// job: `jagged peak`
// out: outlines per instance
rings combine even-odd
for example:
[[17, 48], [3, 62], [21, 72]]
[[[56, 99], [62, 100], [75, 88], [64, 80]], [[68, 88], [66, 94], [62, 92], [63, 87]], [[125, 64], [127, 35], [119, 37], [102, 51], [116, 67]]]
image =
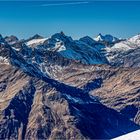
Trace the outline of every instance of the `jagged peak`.
[[33, 45], [37, 46], [34, 44], [39, 44], [44, 42], [44, 41], [47, 39], [42, 36], [38, 34], [35, 34], [35, 35], [26, 40], [25, 41], [26, 45], [30, 45], [28, 46]]
[[103, 41], [103, 37], [101, 33], [100, 33], [93, 39], [96, 41]]
[[119, 39], [118, 38], [113, 36], [109, 34], [103, 35], [100, 33], [97, 35], [98, 36], [93, 39], [96, 41], [101, 42], [105, 42], [110, 43], [117, 42]]
[[3, 38], [1, 34], [0, 33], [0, 38]]
[[12, 35], [8, 36], [7, 35], [4, 39], [7, 41], [18, 41], [19, 40], [16, 36]]
[[94, 40], [89, 36], [85, 36], [81, 38], [78, 40], [85, 39], [90, 40], [95, 42], [95, 40]]
[[140, 33], [130, 38], [129, 37], [129, 41], [133, 41], [140, 40]]
[[69, 42], [73, 41], [72, 37], [68, 36], [67, 37], [63, 31], [59, 32], [61, 33], [57, 33], [51, 36], [51, 39], [55, 39], [59, 41], [64, 41], [62, 42], [71, 41]]
[[44, 37], [38, 34], [36, 34], [30, 38], [29, 39], [29, 40], [34, 39], [43, 39]]
[[91, 46], [95, 44], [97, 42], [95, 40], [88, 36], [85, 36], [81, 38], [78, 40], [88, 44], [88, 45], [92, 45]]
[[0, 33], [0, 43], [6, 42], [5, 41], [2, 35]]

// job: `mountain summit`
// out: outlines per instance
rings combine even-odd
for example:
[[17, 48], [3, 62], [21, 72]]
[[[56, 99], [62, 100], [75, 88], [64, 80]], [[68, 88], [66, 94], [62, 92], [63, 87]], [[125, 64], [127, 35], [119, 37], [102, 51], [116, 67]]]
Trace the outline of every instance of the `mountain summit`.
[[108, 34], [104, 36], [100, 33], [97, 37], [94, 38], [95, 41], [100, 42], [114, 43], [118, 41], [119, 41], [119, 39], [113, 36]]

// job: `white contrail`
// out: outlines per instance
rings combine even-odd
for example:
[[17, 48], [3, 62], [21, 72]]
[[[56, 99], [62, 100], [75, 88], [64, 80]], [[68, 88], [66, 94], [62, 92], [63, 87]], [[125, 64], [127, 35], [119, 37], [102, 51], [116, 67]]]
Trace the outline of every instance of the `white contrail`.
[[73, 5], [86, 4], [90, 2], [85, 2], [87, 1], [83, 2], [85, 1], [81, 2], [74, 2], [64, 3], [60, 3], [48, 4], [44, 4], [39, 6], [45, 7], [54, 6], [58, 6], [69, 5]]

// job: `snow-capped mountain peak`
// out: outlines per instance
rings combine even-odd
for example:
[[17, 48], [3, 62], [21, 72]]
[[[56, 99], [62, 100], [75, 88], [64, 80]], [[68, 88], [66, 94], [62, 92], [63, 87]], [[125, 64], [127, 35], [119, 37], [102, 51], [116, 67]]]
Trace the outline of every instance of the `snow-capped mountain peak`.
[[15, 36], [13, 35], [9, 36], [7, 36], [3, 39], [9, 44], [12, 45], [16, 43], [16, 41], [17, 43], [19, 39]]
[[113, 36], [108, 34], [104, 36], [100, 33], [97, 37], [94, 38], [94, 40], [98, 42], [102, 42], [113, 43], [118, 41], [119, 39]]
[[[68, 36], [62, 32], [53, 35], [47, 38], [45, 38], [39, 35], [38, 34], [26, 40], [20, 41], [20, 40], [15, 44], [11, 44], [13, 49], [20, 51], [20, 50], [23, 51], [24, 50], [24, 53], [27, 54], [34, 48], [39, 51], [41, 52], [54, 53], [59, 56], [64, 58], [70, 60], [78, 61], [84, 64], [108, 64], [108, 63], [112, 65], [124, 65], [127, 63], [126, 62], [125, 58], [129, 59], [133, 57], [130, 52], [133, 51], [138, 48], [139, 48], [140, 35], [137, 35], [131, 38], [121, 40], [116, 38], [111, 35], [105, 35], [99, 34], [97, 38], [95, 40], [88, 36], [83, 37], [78, 40], [74, 40], [72, 37]], [[134, 60], [138, 62], [136, 63], [131, 62], [131, 66], [132, 65], [135, 64], [139, 66], [138, 60], [140, 60], [136, 57], [137, 59], [133, 58]], [[23, 49], [22, 45], [20, 44], [24, 44], [28, 47], [26, 49]], [[138, 54], [139, 49], [138, 51], [135, 51], [135, 54], [139, 55]], [[1, 35], [1, 40], [5, 41], [2, 36]], [[132, 56], [130, 58], [129, 55], [130, 55]]]
[[43, 39], [43, 36], [39, 35], [40, 34], [36, 34], [30, 38], [29, 39], [29, 40], [36, 39]]
[[100, 32], [99, 35], [94, 38], [95, 41], [103, 41], [103, 37], [104, 38]]
[[[92, 46], [91, 42], [96, 42], [89, 37], [87, 39], [87, 37], [82, 40], [74, 40], [69, 36], [67, 36], [62, 32], [58, 33], [57, 33], [48, 38], [35, 39], [29, 40], [26, 44], [28, 47], [35, 48], [41, 52], [49, 51], [53, 53], [55, 53], [54, 52], [63, 57], [69, 59], [81, 62], [85, 64], [101, 64], [108, 63], [105, 57], [101, 54], [99, 52], [96, 48]], [[88, 42], [85, 41], [84, 40], [86, 39]], [[89, 42], [90, 41], [90, 44]]]
[[58, 33], [57, 33], [51, 36], [51, 39], [55, 39], [57, 41], [68, 42], [72, 42], [74, 40], [69, 36], [67, 36], [62, 32]]
[[40, 39], [33, 39], [27, 42], [26, 41], [26, 45], [32, 47], [36, 47], [36, 46], [44, 43], [48, 38], [44, 38]]
[[[65, 35], [65, 34], [61, 32], [62, 33], [57, 33], [53, 35], [46, 41], [44, 43], [47, 49], [47, 50], [51, 50], [56, 51], [64, 57], [69, 59], [73, 59], [79, 61], [80, 61], [87, 64], [94, 64], [107, 63], [107, 61], [104, 56], [101, 55], [96, 48], [92, 47], [90, 43], [89, 45], [87, 42], [82, 41], [82, 39], [78, 40], [74, 40], [70, 37]], [[92, 40], [91, 38], [90, 41]], [[88, 39], [89, 41], [89, 38]]]
[[128, 39], [128, 41], [134, 44], [138, 44], [136, 45], [140, 46], [140, 34], [137, 35], [133, 37]]

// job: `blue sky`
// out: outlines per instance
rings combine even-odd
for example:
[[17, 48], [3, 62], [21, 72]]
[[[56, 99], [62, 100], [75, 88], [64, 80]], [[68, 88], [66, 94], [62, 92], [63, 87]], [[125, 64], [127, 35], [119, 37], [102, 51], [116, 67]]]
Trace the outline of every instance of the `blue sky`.
[[83, 36], [88, 35], [92, 37], [96, 36], [99, 33], [107, 34], [111, 34], [115, 36], [124, 38], [133, 36], [134, 35], [140, 33], [140, 1], [93, 1], [89, 0], [69, 1], [56, 1], [51, 1], [15, 1], [10, 2], [10, 1], [4, 2], [0, 1], [0, 33], [4, 36], [13, 34], [21, 38], [27, 38], [37, 33], [47, 37], [53, 34], [62, 30], [68, 35], [75, 37], [73, 38], [78, 38]]

